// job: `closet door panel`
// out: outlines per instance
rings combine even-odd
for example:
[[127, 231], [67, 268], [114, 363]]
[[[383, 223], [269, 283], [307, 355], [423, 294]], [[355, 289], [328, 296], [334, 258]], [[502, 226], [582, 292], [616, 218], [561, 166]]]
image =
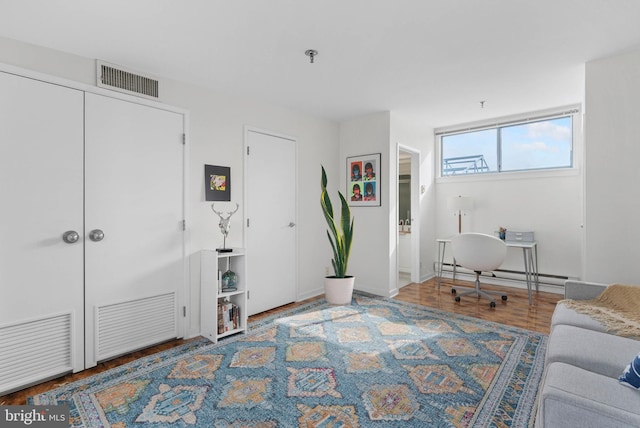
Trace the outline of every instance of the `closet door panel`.
[[[83, 338], [83, 92], [6, 73], [0, 71], [0, 199], [2, 203], [0, 227], [0, 394], [16, 387], [72, 370], [77, 371], [84, 367]], [[78, 241], [66, 244], [63, 239], [64, 231], [77, 231]]]
[[86, 137], [85, 208], [86, 262], [86, 364], [88, 368], [98, 361], [178, 336], [177, 309], [184, 283], [183, 202], [183, 115], [177, 113], [94, 94], [87, 94], [85, 115]]

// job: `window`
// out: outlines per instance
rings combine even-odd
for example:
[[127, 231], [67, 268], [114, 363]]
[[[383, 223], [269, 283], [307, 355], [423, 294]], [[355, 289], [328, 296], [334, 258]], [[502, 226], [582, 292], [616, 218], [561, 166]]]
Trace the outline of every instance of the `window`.
[[506, 123], [467, 130], [449, 131], [440, 133], [441, 157], [441, 176], [492, 173], [560, 168], [571, 168], [573, 164], [573, 115], [577, 110], [565, 113], [531, 120]]

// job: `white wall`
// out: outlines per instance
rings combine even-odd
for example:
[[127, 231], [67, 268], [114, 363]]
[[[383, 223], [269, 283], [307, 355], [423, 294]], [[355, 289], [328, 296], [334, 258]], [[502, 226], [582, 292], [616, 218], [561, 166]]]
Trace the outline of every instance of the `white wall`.
[[[248, 125], [296, 137], [298, 144], [298, 165], [299, 210], [298, 217], [299, 253], [298, 265], [299, 279], [299, 298], [306, 298], [323, 292], [324, 262], [319, 262], [318, 242], [326, 240], [324, 221], [319, 204], [320, 186], [320, 163], [324, 164], [334, 186], [339, 173], [338, 161], [339, 127], [337, 123], [254, 100], [217, 92], [162, 77], [162, 70], [139, 70], [160, 77], [160, 95], [164, 103], [190, 110], [190, 160], [191, 204], [188, 208], [191, 215], [190, 228], [190, 254], [205, 248], [214, 248], [221, 245], [222, 237], [217, 226], [218, 219], [204, 200], [204, 164], [231, 166], [232, 181], [231, 201], [242, 203], [243, 187], [243, 126]], [[0, 38], [0, 62], [95, 86], [95, 64], [94, 60], [6, 39]], [[199, 290], [197, 280], [198, 272], [192, 272], [190, 330], [192, 334], [199, 332]], [[243, 246], [242, 205], [239, 212], [234, 215], [227, 245]], [[330, 263], [330, 249], [328, 244], [321, 246], [320, 254], [326, 254], [326, 263]]]
[[0, 62], [51, 75], [71, 80], [76, 82], [95, 86], [96, 75], [95, 72], [95, 63], [93, 60], [62, 52], [33, 45], [19, 42], [6, 38], [0, 37]]
[[[434, 165], [433, 161], [434, 149], [433, 129], [420, 124], [407, 122], [403, 118], [391, 113], [391, 151], [395, 157], [397, 153], [396, 149], [398, 144], [420, 152], [420, 173], [417, 178], [412, 176], [412, 182], [417, 179], [420, 187], [424, 185], [424, 191], [419, 194], [419, 214], [418, 219], [419, 223], [420, 257], [420, 277], [422, 281], [434, 276], [433, 262], [436, 258], [434, 252], [435, 232], [435, 212]], [[395, 211], [392, 211], [390, 216], [393, 224], [390, 223], [390, 234], [396, 237], [396, 222]], [[393, 158], [392, 165], [397, 166], [397, 158]], [[392, 190], [397, 191], [397, 183]], [[396, 170], [395, 179], [399, 175]], [[394, 203], [393, 210], [398, 206]], [[391, 275], [395, 274], [392, 267]]]
[[[437, 155], [432, 131], [414, 123], [406, 123], [394, 114], [385, 111], [353, 119], [340, 124], [255, 100], [218, 92], [160, 77], [162, 101], [190, 111], [191, 252], [220, 245], [221, 240], [216, 217], [204, 201], [203, 164], [229, 165], [232, 172], [232, 200], [242, 203], [243, 169], [242, 157], [243, 127], [249, 125], [295, 137], [298, 141], [299, 183], [299, 299], [323, 293], [324, 268], [330, 266], [331, 255], [319, 202], [320, 163], [325, 166], [329, 179], [329, 189], [346, 192], [346, 157], [378, 152], [382, 154], [381, 168], [384, 190], [381, 194], [381, 207], [353, 207], [356, 224], [353, 252], [348, 271], [357, 276], [356, 288], [380, 295], [393, 295], [397, 292], [395, 244], [395, 201], [397, 173], [397, 145], [402, 144], [421, 151], [420, 184], [426, 187], [420, 197], [421, 278], [433, 276], [433, 263], [436, 258], [435, 237], [450, 236], [456, 232], [457, 220], [447, 208], [447, 198], [459, 195], [474, 196], [476, 207], [463, 221], [463, 229], [493, 233], [499, 226], [534, 230], [538, 241], [541, 273], [574, 277], [582, 277], [582, 228], [583, 217], [582, 142], [576, 140], [577, 170], [567, 174], [513, 174], [500, 178], [443, 180], [435, 182]], [[602, 273], [613, 266], [619, 280], [634, 277], [632, 257], [630, 242], [638, 242], [638, 229], [625, 219], [637, 211], [639, 198], [632, 185], [637, 182], [631, 165], [640, 147], [630, 125], [638, 122], [640, 111], [633, 104], [640, 90], [638, 79], [638, 57], [637, 53], [590, 63], [587, 68], [588, 129], [591, 142], [587, 156], [588, 218], [585, 278], [605, 279]], [[89, 85], [95, 85], [95, 61], [91, 59], [0, 38], [0, 62], [61, 77]], [[242, 208], [232, 219], [229, 245], [240, 246], [243, 242]], [[191, 331], [198, 331], [199, 291], [192, 285]], [[522, 270], [522, 256], [511, 251], [504, 268]], [[609, 149], [614, 143], [625, 150], [624, 155]], [[139, 70], [161, 77], [162, 70]], [[618, 168], [623, 159], [629, 168]], [[626, 192], [614, 192], [624, 186]], [[612, 246], [613, 251], [601, 251]]]
[[[500, 226], [508, 229], [534, 231], [538, 247], [539, 273], [545, 275], [574, 278], [581, 277], [582, 263], [583, 185], [583, 142], [580, 119], [574, 121], [574, 169], [570, 170], [518, 172], [472, 176], [444, 177], [436, 180], [436, 202], [437, 210], [436, 233], [438, 237], [448, 237], [458, 233], [458, 215], [449, 208], [448, 199], [457, 196], [467, 196], [473, 198], [475, 207], [462, 218], [462, 231], [494, 234]], [[524, 271], [523, 256], [520, 250], [510, 248], [506, 260], [500, 269]], [[543, 276], [540, 282], [558, 285], [563, 285], [563, 279]], [[447, 251], [444, 263], [451, 263], [451, 252]], [[513, 279], [524, 279], [524, 275], [512, 275]], [[524, 287], [524, 283], [514, 283], [513, 285]], [[551, 292], [555, 288], [542, 288]]]
[[[243, 190], [243, 126], [247, 125], [294, 137], [297, 142], [298, 164], [298, 251], [298, 296], [300, 300], [323, 293], [324, 268], [319, 259], [318, 246], [309, 244], [326, 241], [323, 217], [320, 206], [320, 164], [324, 164], [331, 181], [336, 181], [338, 168], [326, 166], [336, 164], [338, 149], [338, 124], [325, 120], [294, 112], [252, 100], [242, 99], [226, 94], [216, 93], [180, 83], [175, 83], [167, 87], [173, 104], [188, 106], [191, 113], [191, 161], [192, 201], [193, 215], [192, 250], [222, 246], [222, 237], [218, 228], [218, 218], [211, 212], [210, 203], [204, 202], [203, 164], [231, 165], [232, 185], [232, 200], [241, 204], [241, 209], [233, 218], [227, 245], [243, 246], [243, 218], [242, 214]], [[319, 249], [330, 261], [330, 248], [328, 242]]]
[[[422, 161], [430, 158], [433, 146], [432, 130], [413, 123], [409, 123], [389, 112], [380, 112], [356, 118], [342, 123], [340, 127], [340, 190], [345, 192], [347, 175], [346, 164], [346, 157], [375, 153], [381, 153], [381, 175], [383, 188], [380, 207], [352, 207], [352, 213], [355, 219], [353, 247], [349, 267], [350, 273], [356, 277], [355, 289], [385, 296], [393, 296], [398, 293], [397, 270], [397, 202], [397, 187], [398, 171], [397, 146], [401, 144], [421, 152]], [[433, 240], [433, 222], [428, 213], [433, 209], [429, 199], [432, 191], [423, 193], [420, 198], [421, 244], [421, 259], [429, 262], [422, 265], [426, 269], [432, 265], [433, 255], [432, 246], [424, 247], [423, 242]], [[425, 185], [425, 189], [430, 188], [432, 180], [431, 169], [427, 162], [423, 162], [419, 179]]]
[[640, 157], [640, 139], [638, 131], [640, 120], [640, 108], [637, 103], [640, 98], [640, 50], [590, 62], [586, 66], [586, 91], [585, 124], [586, 154], [585, 251], [584, 280], [608, 283], [640, 283], [640, 267], [637, 248], [640, 241], [640, 223], [637, 218], [640, 211], [640, 172], [638, 168]]
[[[354, 288], [360, 290], [386, 296], [390, 296], [390, 256], [387, 250], [390, 245], [389, 227], [390, 169], [389, 143], [390, 133], [390, 112], [381, 112], [353, 119], [341, 124], [340, 129], [339, 171], [340, 184], [333, 183], [348, 197], [346, 190], [347, 169], [346, 164], [346, 157], [377, 153], [381, 153], [380, 175], [382, 191], [377, 194], [381, 199], [381, 207], [350, 207], [354, 220], [354, 234], [348, 272], [356, 277]], [[332, 201], [338, 201], [336, 194], [331, 194]], [[326, 259], [329, 266], [331, 259]], [[386, 250], [373, 251], [378, 248]]]

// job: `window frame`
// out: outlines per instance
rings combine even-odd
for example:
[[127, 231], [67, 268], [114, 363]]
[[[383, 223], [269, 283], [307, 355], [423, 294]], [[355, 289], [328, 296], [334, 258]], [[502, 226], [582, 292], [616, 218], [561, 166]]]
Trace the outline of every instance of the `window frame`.
[[[441, 182], [445, 181], [498, 179], [515, 175], [522, 176], [574, 175], [579, 167], [579, 155], [582, 139], [582, 120], [580, 104], [576, 104], [547, 110], [526, 113], [517, 115], [441, 128], [434, 129], [434, 136], [436, 152], [436, 181]], [[570, 162], [570, 166], [560, 166], [522, 169], [502, 171], [502, 134], [500, 128], [522, 125], [556, 119], [570, 116], [572, 135]], [[496, 136], [497, 170], [493, 171], [464, 174], [455, 174], [443, 175], [443, 137], [453, 135], [486, 130], [496, 129]]]

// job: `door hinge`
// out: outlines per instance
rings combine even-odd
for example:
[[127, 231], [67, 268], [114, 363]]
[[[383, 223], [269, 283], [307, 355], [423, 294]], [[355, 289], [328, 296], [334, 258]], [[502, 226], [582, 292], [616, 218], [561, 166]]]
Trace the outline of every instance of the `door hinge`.
[[247, 146], [247, 155], [251, 154], [250, 153], [250, 148], [251, 147]]
[[251, 299], [250, 298], [250, 292], [248, 289], [246, 295], [247, 293], [247, 300]]
[[186, 221], [184, 218], [182, 221], [182, 227], [183, 231], [186, 231]]
[[250, 222], [249, 218], [247, 218], [246, 225], [248, 228], [250, 226]]
[[185, 145], [186, 145], [186, 134], [183, 133], [182, 136], [182, 144]]
[[186, 306], [183, 306], [183, 317], [186, 317]]

